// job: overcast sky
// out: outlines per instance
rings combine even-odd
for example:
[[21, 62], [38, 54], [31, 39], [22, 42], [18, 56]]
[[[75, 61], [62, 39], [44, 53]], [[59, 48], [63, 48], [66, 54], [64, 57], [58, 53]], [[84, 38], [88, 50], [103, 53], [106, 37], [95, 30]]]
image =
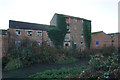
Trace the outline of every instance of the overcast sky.
[[56, 13], [57, 13], [69, 15], [82, 18], [88, 19], [92, 21], [92, 32], [101, 31], [103, 31], [107, 33], [111, 33], [118, 32], [118, 1], [120, 0], [0, 0], [0, 29], [8, 29], [9, 27], [9, 20], [13, 20], [20, 21], [36, 23], [43, 24], [47, 24], [49, 25], [52, 18], [55, 12]]

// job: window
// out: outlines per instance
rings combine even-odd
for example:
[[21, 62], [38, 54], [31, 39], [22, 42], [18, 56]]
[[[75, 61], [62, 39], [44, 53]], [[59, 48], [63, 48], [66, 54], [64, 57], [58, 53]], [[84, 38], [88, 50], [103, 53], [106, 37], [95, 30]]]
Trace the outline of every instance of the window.
[[96, 45], [99, 45], [99, 41], [96, 41]]
[[37, 35], [38, 36], [42, 36], [42, 32], [38, 32]]
[[81, 48], [85, 47], [84, 46], [82, 41], [81, 44]]
[[32, 31], [29, 31], [27, 32], [28, 36], [32, 36]]
[[69, 26], [67, 24], [67, 29], [69, 29]]
[[21, 41], [15, 41], [16, 46], [17, 45], [20, 45]]
[[77, 38], [77, 33], [74, 33], [73, 38]]
[[77, 44], [78, 43], [74, 42], [74, 48], [76, 48]]
[[78, 27], [74, 26], [74, 30], [78, 29], [76, 28]]
[[114, 42], [114, 40], [111, 41]]
[[65, 41], [69, 41], [70, 39], [70, 34], [67, 33], [65, 37]]
[[81, 38], [83, 38], [83, 34], [81, 34]]
[[70, 46], [70, 42], [64, 42], [64, 46], [67, 46], [65, 47]]
[[77, 19], [73, 19], [73, 20], [76, 24], [77, 20]]
[[16, 30], [16, 34], [17, 36], [21, 35], [21, 34], [20, 30]]
[[48, 42], [47, 40], [47, 44], [49, 47], [51, 42], [49, 40]]
[[80, 21], [83, 23], [83, 20]]
[[42, 41], [39, 41], [38, 44], [40, 47], [42, 45]]
[[69, 23], [69, 18], [66, 18], [66, 23]]

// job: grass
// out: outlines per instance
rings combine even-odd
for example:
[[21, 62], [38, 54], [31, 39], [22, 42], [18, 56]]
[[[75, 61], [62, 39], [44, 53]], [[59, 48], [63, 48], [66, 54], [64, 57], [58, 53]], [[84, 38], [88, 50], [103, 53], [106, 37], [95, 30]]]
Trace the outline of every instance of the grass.
[[88, 66], [83, 66], [79, 67], [67, 68], [62, 68], [58, 70], [57, 69], [47, 70], [46, 71], [37, 73], [29, 76], [29, 78], [69, 78], [69, 75], [75, 75], [79, 74], [84, 70], [90, 67]]
[[59, 60], [54, 63], [61, 64], [65, 64], [72, 63], [78, 61], [78, 59], [71, 57], [73, 58], [68, 58], [64, 60]]

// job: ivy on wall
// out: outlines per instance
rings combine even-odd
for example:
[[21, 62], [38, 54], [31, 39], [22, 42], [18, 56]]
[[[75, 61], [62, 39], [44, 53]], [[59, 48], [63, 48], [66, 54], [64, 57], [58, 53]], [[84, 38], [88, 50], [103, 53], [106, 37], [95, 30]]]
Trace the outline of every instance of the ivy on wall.
[[57, 20], [56, 18], [57, 23], [56, 27], [53, 29], [49, 31], [48, 30], [48, 35], [51, 40], [57, 49], [58, 48], [59, 48], [63, 46], [64, 39], [67, 32], [67, 26], [65, 18], [63, 15], [57, 14]]
[[83, 22], [83, 32], [84, 38], [86, 49], [90, 50], [88, 49], [90, 49], [91, 41], [91, 21], [85, 20]]

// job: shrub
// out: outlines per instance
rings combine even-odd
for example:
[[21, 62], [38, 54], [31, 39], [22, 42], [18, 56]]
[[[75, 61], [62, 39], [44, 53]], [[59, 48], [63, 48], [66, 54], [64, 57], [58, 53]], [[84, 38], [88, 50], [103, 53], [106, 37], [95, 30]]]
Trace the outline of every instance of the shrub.
[[67, 58], [63, 60], [59, 60], [54, 63], [61, 64], [65, 64], [72, 63], [78, 61], [78, 59], [71, 57], [73, 58]]
[[9, 61], [8, 57], [7, 56], [3, 56], [5, 57], [2, 57], [2, 69], [4, 69], [4, 68], [7, 64]]
[[[37, 73], [29, 76], [29, 78], [56, 78], [54, 79], [58, 78], [56, 79], [61, 78], [71, 78], [73, 77], [69, 75], [75, 75], [76, 73], [76, 75], [81, 73], [84, 69], [89, 68], [88, 66], [82, 66], [80, 67], [66, 68], [62, 68], [58, 70], [55, 69], [51, 70], [47, 70], [43, 72]], [[77, 77], [79, 76], [74, 76]]]
[[91, 69], [87, 70], [86, 70], [82, 73], [81, 74], [81, 78], [84, 78], [86, 76], [88, 78], [99, 78], [97, 77], [104, 78], [119, 78], [120, 74], [119, 76], [120, 72], [120, 67], [119, 62], [118, 64], [119, 58], [120, 56], [117, 54], [115, 55], [111, 57], [112, 56], [105, 57], [101, 55], [99, 55], [91, 56], [91, 60], [89, 62], [90, 67], [91, 65]]
[[22, 61], [21, 63], [20, 59], [16, 58], [17, 59], [10, 60], [5, 67], [5, 70], [10, 70], [17, 69], [22, 67]]

